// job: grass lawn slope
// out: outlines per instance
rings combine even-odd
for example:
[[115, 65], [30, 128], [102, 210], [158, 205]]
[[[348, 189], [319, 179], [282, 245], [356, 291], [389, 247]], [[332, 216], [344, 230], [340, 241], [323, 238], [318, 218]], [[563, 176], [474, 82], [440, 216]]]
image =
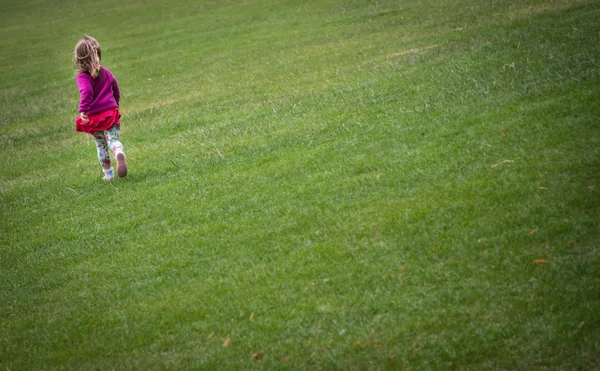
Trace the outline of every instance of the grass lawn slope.
[[[0, 365], [9, 370], [54, 369], [600, 369], [600, 25], [600, 2], [583, 0], [411, 1], [381, 0], [116, 1], [88, 2], [7, 0], [0, 14]], [[102, 46], [103, 62], [116, 76], [122, 89], [122, 138], [130, 165], [127, 178], [102, 183], [92, 138], [73, 129], [79, 99], [71, 62], [73, 46], [84, 33], [96, 37]]]

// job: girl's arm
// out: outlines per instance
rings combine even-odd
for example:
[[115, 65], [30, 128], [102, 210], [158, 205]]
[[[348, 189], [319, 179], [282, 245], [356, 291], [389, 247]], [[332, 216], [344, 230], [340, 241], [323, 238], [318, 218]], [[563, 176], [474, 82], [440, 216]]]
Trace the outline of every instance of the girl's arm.
[[93, 90], [91, 82], [91, 76], [84, 73], [77, 74], [76, 80], [80, 94], [80, 102], [78, 112], [86, 114], [89, 111], [90, 105], [93, 99]]
[[120, 91], [117, 80], [116, 80], [113, 75], [113, 95], [115, 99], [118, 106], [120, 105]]

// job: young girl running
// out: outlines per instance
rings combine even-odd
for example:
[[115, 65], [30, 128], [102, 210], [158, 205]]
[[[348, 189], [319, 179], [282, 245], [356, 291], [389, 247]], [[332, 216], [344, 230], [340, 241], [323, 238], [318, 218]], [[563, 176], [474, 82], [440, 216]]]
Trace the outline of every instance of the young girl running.
[[127, 173], [126, 158], [120, 138], [120, 114], [119, 110], [120, 92], [116, 79], [106, 67], [100, 65], [101, 55], [101, 49], [99, 44], [93, 37], [85, 35], [75, 46], [73, 62], [77, 72], [76, 80], [80, 94], [79, 115], [76, 119], [76, 131], [88, 133], [92, 135], [96, 144], [98, 157], [104, 172], [104, 180], [113, 180], [114, 173], [110, 158], [109, 149], [111, 149], [117, 163], [117, 173], [119, 177], [124, 177]]

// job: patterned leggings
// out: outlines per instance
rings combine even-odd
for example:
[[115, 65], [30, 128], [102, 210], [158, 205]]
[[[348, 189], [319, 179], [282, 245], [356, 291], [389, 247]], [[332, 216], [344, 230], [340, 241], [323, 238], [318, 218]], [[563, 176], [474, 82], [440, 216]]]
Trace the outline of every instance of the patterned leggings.
[[109, 150], [109, 147], [114, 154], [118, 148], [123, 149], [123, 145], [120, 141], [120, 131], [119, 127], [115, 124], [108, 130], [103, 131], [95, 132], [91, 134], [95, 141], [97, 149], [98, 159], [102, 167], [107, 167], [111, 165]]

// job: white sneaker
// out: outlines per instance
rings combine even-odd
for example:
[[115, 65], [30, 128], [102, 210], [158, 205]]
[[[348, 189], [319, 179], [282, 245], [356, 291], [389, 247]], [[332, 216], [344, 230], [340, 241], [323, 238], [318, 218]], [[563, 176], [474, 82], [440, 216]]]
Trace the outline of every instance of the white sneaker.
[[105, 181], [110, 181], [114, 179], [114, 172], [112, 166], [111, 168], [107, 170], [103, 170], [104, 174], [104, 176], [102, 179]]
[[127, 174], [127, 170], [126, 157], [124, 152], [121, 151], [116, 154], [117, 166], [117, 175], [120, 177], [125, 177]]

